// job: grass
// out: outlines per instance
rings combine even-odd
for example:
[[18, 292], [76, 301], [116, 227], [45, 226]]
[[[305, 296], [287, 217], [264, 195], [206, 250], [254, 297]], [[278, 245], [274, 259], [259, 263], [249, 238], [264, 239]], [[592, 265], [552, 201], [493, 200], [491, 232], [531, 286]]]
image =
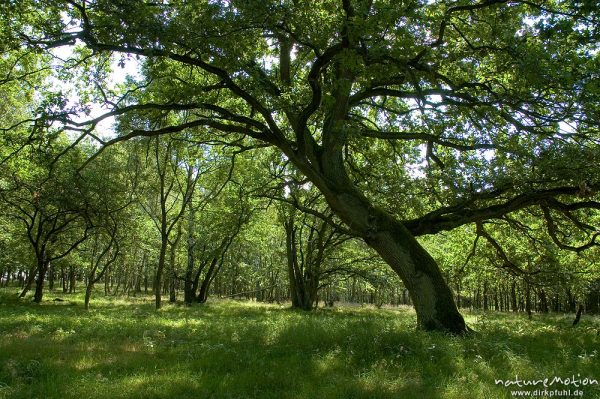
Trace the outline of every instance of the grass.
[[[170, 305], [159, 311], [153, 310], [151, 298], [108, 299], [94, 298], [90, 312], [83, 309], [81, 296], [62, 296], [67, 302], [48, 301], [38, 305], [17, 299], [12, 290], [0, 290], [0, 398], [369, 398], [411, 398], [428, 399], [499, 398], [510, 397], [513, 389], [494, 384], [496, 379], [542, 379], [555, 377], [600, 378], [599, 319], [585, 316], [576, 328], [571, 327], [572, 315], [535, 316], [531, 322], [519, 314], [466, 314], [468, 323], [479, 332], [468, 339], [414, 331], [415, 316], [411, 309], [333, 308], [310, 313], [292, 310], [283, 306], [230, 301], [216, 301], [190, 308]], [[587, 398], [600, 398], [600, 386], [579, 387]], [[549, 387], [576, 390], [575, 385]], [[527, 387], [528, 392], [544, 387]]]

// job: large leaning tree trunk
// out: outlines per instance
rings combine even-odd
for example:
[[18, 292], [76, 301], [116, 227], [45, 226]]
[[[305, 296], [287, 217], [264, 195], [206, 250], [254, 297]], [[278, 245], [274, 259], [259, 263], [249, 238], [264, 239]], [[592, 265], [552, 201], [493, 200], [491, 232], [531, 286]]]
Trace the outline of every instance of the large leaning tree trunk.
[[460, 334], [467, 332], [467, 327], [456, 305], [451, 291], [434, 259], [419, 243], [402, 222], [375, 206], [363, 195], [358, 190], [350, 180], [344, 168], [340, 151], [337, 155], [324, 152], [320, 159], [321, 171], [315, 171], [306, 161], [290, 153], [290, 158], [317, 186], [324, 195], [330, 207], [335, 213], [349, 228], [352, 233], [360, 237], [382, 257], [404, 282], [415, 308], [419, 328]]
[[[321, 143], [317, 143], [307, 129], [305, 112], [290, 117], [298, 145], [296, 149], [279, 140], [275, 140], [277, 145], [289, 159], [321, 192], [334, 213], [342, 220], [352, 233], [360, 237], [384, 259], [403, 281], [412, 299], [417, 315], [418, 327], [425, 330], [434, 330], [457, 334], [467, 333], [467, 327], [455, 303], [453, 295], [436, 262], [420, 244], [402, 222], [380, 209], [362, 194], [348, 175], [344, 162], [344, 148], [347, 144], [352, 127], [349, 122], [350, 101], [353, 83], [356, 77], [342, 57], [334, 63], [336, 80], [331, 93], [335, 101], [323, 106], [324, 116], [321, 132]], [[342, 39], [341, 48], [350, 46], [351, 38]], [[343, 37], [348, 32], [342, 32]]]

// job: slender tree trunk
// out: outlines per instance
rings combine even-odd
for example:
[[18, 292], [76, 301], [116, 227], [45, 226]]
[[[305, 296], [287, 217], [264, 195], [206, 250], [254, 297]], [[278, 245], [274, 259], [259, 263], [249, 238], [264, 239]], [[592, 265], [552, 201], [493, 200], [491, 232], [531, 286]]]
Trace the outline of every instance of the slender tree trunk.
[[212, 261], [205, 275], [200, 287], [200, 291], [197, 298], [197, 303], [204, 303], [207, 301], [209, 288], [212, 281], [217, 270], [218, 257], [216, 255]]
[[70, 282], [69, 289], [69, 293], [73, 293], [75, 292], [76, 280], [76, 269], [72, 266], [70, 266], [69, 269], [69, 278]]
[[170, 274], [169, 291], [169, 302], [172, 303], [176, 303], [177, 299], [177, 292], [176, 294], [177, 288], [177, 282], [176, 278], [174, 274]]
[[513, 312], [518, 312], [518, 304], [516, 290], [516, 281], [513, 281], [511, 287], [511, 307]]
[[144, 250], [143, 254], [136, 278], [136, 282], [135, 287], [134, 296], [136, 296], [142, 292], [141, 288], [142, 280], [147, 259], [147, 254]]
[[546, 293], [544, 289], [540, 289], [539, 293], [540, 303], [540, 311], [543, 313], [548, 313], [549, 310], [548, 305], [548, 301]]
[[483, 307], [484, 311], [488, 311], [489, 310], [488, 295], [488, 285], [487, 281], [484, 281], [483, 286]]
[[194, 263], [195, 261], [193, 255], [191, 257], [188, 253], [188, 262], [186, 270], [184, 285], [184, 303], [189, 306], [193, 303], [195, 293], [194, 286], [193, 273]]
[[295, 231], [295, 227], [292, 219], [291, 218], [284, 222], [284, 226], [286, 231], [286, 252], [290, 294], [292, 305], [292, 307], [297, 308], [302, 307], [301, 294], [301, 287], [298, 286], [299, 282], [296, 277], [296, 268], [298, 270], [296, 254]]
[[531, 299], [531, 289], [528, 282], [527, 284], [526, 282], [525, 305], [525, 310], [530, 320], [532, 319]]
[[94, 285], [95, 274], [93, 272], [91, 276], [88, 280], [88, 284], [86, 286], [85, 296], [84, 303], [84, 307], [87, 311], [89, 309], [89, 305]]
[[552, 303], [552, 310], [557, 313], [560, 311], [560, 303], [559, 296], [557, 292], [555, 292], [553, 296]]
[[[90, 271], [87, 280], [84, 301], [84, 306], [85, 310], [89, 310], [89, 304], [94, 283], [96, 279], [96, 272], [98, 264], [95, 262], [96, 250], [92, 251], [92, 256], [90, 260]], [[94, 241], [94, 247], [96, 247], [98, 239], [98, 235]]]
[[299, 256], [299, 252], [298, 245], [305, 245], [302, 243], [297, 243], [296, 232], [293, 212], [284, 223], [286, 234], [286, 246], [290, 291], [293, 307], [305, 310], [313, 310], [317, 305], [320, 263], [323, 259], [311, 252], [313, 251], [318, 252], [316, 248], [311, 249], [307, 248], [304, 256]]
[[207, 260], [203, 260], [203, 261], [198, 269], [194, 275], [192, 282], [191, 288], [191, 292], [190, 293], [194, 299], [195, 298], [197, 302], [198, 300], [198, 296], [197, 298], [196, 294], [200, 285], [200, 279], [202, 272], [206, 266], [207, 266], [208, 262]]
[[24, 280], [24, 285], [22, 290], [19, 296], [21, 298], [23, 298], [31, 288], [35, 279], [37, 272], [39, 272], [39, 266], [33, 266], [29, 271]]
[[160, 248], [158, 264], [155, 276], [154, 284], [155, 294], [155, 309], [161, 309], [162, 289], [162, 276], [164, 268], [167, 249], [168, 240], [166, 236], [161, 237], [161, 246]]
[[110, 293], [110, 282], [112, 274], [112, 269], [110, 265], [109, 268], [104, 276], [104, 292], [105, 296], [108, 296]]
[[42, 253], [38, 260], [38, 277], [36, 281], [36, 287], [34, 297], [34, 302], [39, 303], [42, 301], [43, 295], [43, 290], [44, 282], [49, 265], [49, 263], [46, 259], [45, 253]]
[[568, 312], [574, 313], [576, 309], [576, 302], [574, 297], [570, 289], [568, 288], [566, 289], [567, 299], [567, 308]]
[[[112, 294], [113, 296], [117, 296], [122, 283], [122, 272], [118, 271], [117, 271], [115, 276], [111, 279], [111, 288]], [[115, 280], [116, 282], [116, 287], [114, 284]]]
[[64, 266], [61, 266], [61, 275], [62, 291], [63, 293], [67, 293], [68, 291], [68, 283], [67, 276], [65, 272]]
[[48, 289], [51, 291], [53, 291], [54, 287], [55, 276], [55, 272], [53, 264], [50, 264], [48, 274]]
[[170, 263], [170, 267], [168, 279], [169, 291], [169, 303], [176, 303], [176, 278], [172, 263]]
[[176, 303], [176, 285], [177, 281], [176, 272], [176, 252], [182, 233], [182, 225], [183, 224], [179, 223], [176, 237], [171, 245], [170, 252], [169, 266], [170, 270], [169, 277], [169, 303]]
[[493, 300], [494, 302], [494, 310], [496, 311], [500, 311], [500, 305], [498, 296], [498, 292], [497, 288], [494, 288]]
[[195, 260], [195, 242], [194, 238], [195, 224], [195, 211], [191, 200], [188, 205], [188, 226], [187, 249], [187, 264], [184, 282], [184, 303], [189, 306], [193, 302], [195, 293], [192, 289], [194, 284], [193, 279], [193, 275]]
[[582, 304], [580, 304], [577, 311], [576, 316], [572, 324], [573, 326], [577, 325], [580, 320], [583, 311], [583, 307], [584, 308]]

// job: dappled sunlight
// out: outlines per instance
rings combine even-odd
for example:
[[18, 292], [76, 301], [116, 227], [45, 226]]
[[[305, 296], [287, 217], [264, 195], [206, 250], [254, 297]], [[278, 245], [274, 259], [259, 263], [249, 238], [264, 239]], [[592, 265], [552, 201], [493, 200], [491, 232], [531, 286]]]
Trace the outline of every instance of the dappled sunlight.
[[85, 380], [85, 384], [69, 387], [67, 393], [69, 397], [126, 398], [149, 397], [193, 397], [188, 395], [192, 394], [198, 390], [197, 376], [191, 373], [178, 369], [170, 370], [166, 367], [158, 370], [146, 371], [140, 371], [130, 375], [120, 376], [98, 373], [90, 373]]
[[451, 398], [508, 396], [510, 392], [492, 381], [521, 376], [531, 378], [589, 370], [600, 378], [600, 317], [600, 286], [600, 174], [600, 84], [600, 2], [588, 1], [424, 0], [420, 1], [356, 0], [16, 1], [4, 0], [0, 9], [0, 338], [0, 394], [20, 398], [122, 397], [337, 398]]
[[593, 328], [598, 321], [590, 316], [579, 330], [565, 326], [568, 320], [560, 316], [539, 317], [531, 321], [521, 315], [503, 314], [467, 314], [467, 321], [477, 331], [472, 337], [460, 338], [414, 330], [414, 311], [406, 309], [379, 309], [355, 307], [338, 307], [310, 312], [293, 310], [287, 307], [235, 301], [214, 301], [201, 306], [168, 306], [156, 313], [149, 304], [121, 302], [116, 308], [114, 303], [99, 301], [90, 313], [76, 307], [3, 306], [0, 310], [0, 329], [3, 333], [0, 355], [0, 368], [0, 382], [6, 383], [14, 397], [35, 397], [33, 389], [43, 389], [41, 383], [51, 378], [52, 398], [102, 397], [209, 397], [228, 392], [234, 397], [279, 398], [350, 397], [458, 399], [468, 390], [474, 398], [501, 397], [507, 391], [494, 385], [494, 379], [565, 374], [584, 370], [600, 374], [597, 356], [598, 339]]
[[[83, 355], [80, 359], [76, 360], [72, 363], [72, 367], [79, 372], [86, 371], [94, 368], [101, 364], [106, 362], [101, 362], [97, 359], [93, 357], [88, 355]], [[112, 363], [111, 361], [107, 363]]]

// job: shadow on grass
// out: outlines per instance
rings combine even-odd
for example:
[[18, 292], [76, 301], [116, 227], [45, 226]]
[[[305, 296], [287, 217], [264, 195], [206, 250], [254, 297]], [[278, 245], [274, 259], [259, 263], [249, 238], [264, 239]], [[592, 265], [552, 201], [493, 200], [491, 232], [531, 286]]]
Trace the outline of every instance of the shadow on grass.
[[514, 378], [516, 373], [525, 378], [553, 377], [580, 373], [600, 378], [600, 370], [594, 354], [598, 339], [588, 330], [563, 329], [560, 320], [552, 318], [531, 322], [509, 315], [480, 316], [473, 324], [480, 332], [472, 338], [456, 338], [414, 331], [414, 312], [362, 309], [328, 309], [310, 313], [274, 306], [226, 301], [191, 307], [169, 306], [156, 312], [150, 303], [100, 302], [88, 313], [79, 306], [67, 307], [46, 303], [37, 306], [19, 302], [0, 307], [0, 334], [8, 338], [0, 340], [0, 397], [23, 398], [37, 397], [50, 398], [330, 398], [490, 398], [511, 397], [508, 389], [494, 385], [494, 379]]

